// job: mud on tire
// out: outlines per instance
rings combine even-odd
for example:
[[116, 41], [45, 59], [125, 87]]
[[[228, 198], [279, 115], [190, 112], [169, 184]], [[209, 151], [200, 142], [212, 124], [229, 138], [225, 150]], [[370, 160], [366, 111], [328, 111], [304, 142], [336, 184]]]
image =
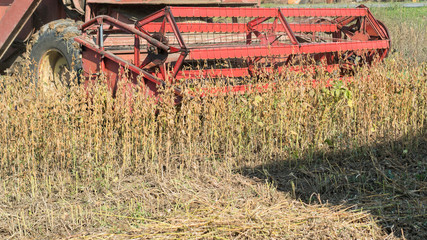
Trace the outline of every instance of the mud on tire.
[[74, 37], [80, 35], [81, 32], [78, 28], [78, 23], [70, 19], [63, 19], [59, 20], [53, 21], [43, 26], [34, 38], [32, 47], [29, 56], [32, 63], [31, 68], [33, 70], [36, 77], [36, 85], [41, 83], [48, 88], [57, 88], [61, 86], [69, 86], [71, 82], [78, 83], [78, 78], [73, 73], [79, 73], [82, 67], [81, 54], [81, 49], [78, 43], [74, 41]]

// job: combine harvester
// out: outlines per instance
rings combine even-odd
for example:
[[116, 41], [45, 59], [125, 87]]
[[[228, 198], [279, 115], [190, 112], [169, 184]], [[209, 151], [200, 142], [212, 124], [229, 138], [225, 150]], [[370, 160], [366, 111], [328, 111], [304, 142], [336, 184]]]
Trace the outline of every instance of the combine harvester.
[[[385, 58], [390, 48], [390, 38], [386, 27], [372, 15], [368, 8], [362, 5], [356, 8], [257, 8], [257, 1], [241, 0], [179, 1], [180, 6], [168, 6], [178, 1], [144, 0], [22, 0], [2, 0], [0, 26], [3, 33], [0, 37], [1, 70], [8, 68], [22, 51], [23, 44], [28, 42], [35, 32], [30, 58], [35, 61], [34, 68], [39, 80], [49, 85], [65, 80], [64, 74], [70, 70], [78, 70], [87, 79], [93, 79], [103, 72], [113, 93], [117, 90], [117, 82], [124, 78], [145, 89], [148, 95], [157, 95], [159, 87], [168, 83], [175, 84], [175, 94], [181, 95], [180, 85], [184, 79], [191, 79], [196, 82], [202, 79], [214, 79], [225, 80], [257, 76], [260, 72], [303, 71], [320, 68], [324, 70], [343, 73], [362, 63], [372, 64]], [[235, 83], [222, 88], [204, 89], [202, 93], [246, 92], [250, 89], [250, 85], [239, 85], [239, 81], [229, 81]], [[296, 63], [300, 67], [290, 67]], [[80, 19], [85, 21], [77, 24]]]

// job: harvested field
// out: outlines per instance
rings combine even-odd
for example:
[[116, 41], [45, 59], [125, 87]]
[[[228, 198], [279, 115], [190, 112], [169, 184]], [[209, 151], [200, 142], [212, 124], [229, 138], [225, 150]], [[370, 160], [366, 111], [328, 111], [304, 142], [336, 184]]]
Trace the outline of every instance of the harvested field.
[[255, 81], [260, 83], [278, 79], [277, 88], [256, 94], [185, 99], [179, 107], [174, 106], [172, 89], [166, 88], [159, 103], [135, 91], [131, 98], [123, 89], [114, 100], [101, 79], [90, 88], [90, 102], [85, 88], [80, 85], [45, 93], [32, 83], [33, 76], [29, 70], [12, 77], [1, 76], [0, 87], [0, 238], [5, 239], [302, 239], [427, 239], [427, 86], [426, 41], [426, 8], [415, 9], [385, 8], [371, 10], [389, 27], [394, 51], [386, 61], [374, 67], [358, 69], [353, 79], [327, 81], [332, 77], [325, 73], [318, 73], [316, 85], [312, 83], [313, 76], [301, 74], [266, 75]]

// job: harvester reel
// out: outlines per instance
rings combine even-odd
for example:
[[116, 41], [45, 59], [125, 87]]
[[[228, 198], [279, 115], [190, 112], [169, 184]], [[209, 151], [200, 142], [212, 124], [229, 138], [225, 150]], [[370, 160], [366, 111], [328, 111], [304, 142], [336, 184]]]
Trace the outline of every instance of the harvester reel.
[[[343, 8], [339, 9], [250, 8], [166, 7], [136, 22], [134, 27], [107, 16], [98, 16], [82, 25], [83, 35], [75, 38], [83, 47], [83, 59], [87, 76], [96, 71], [107, 71], [114, 78], [113, 86], [119, 79], [117, 72], [118, 66], [128, 66], [134, 76], [142, 76], [145, 84], [152, 94], [156, 96], [158, 87], [167, 83], [177, 84], [175, 92], [180, 95], [179, 87], [181, 82], [190, 79], [190, 85], [196, 78], [216, 81], [230, 78], [244, 80], [248, 77], [257, 77], [264, 74], [294, 71], [308, 73], [315, 72], [345, 73], [364, 63], [371, 64], [385, 57], [390, 47], [390, 37], [384, 25], [375, 19], [365, 5], [354, 9]], [[108, 37], [121, 34], [128, 34], [127, 52], [116, 51], [123, 43], [111, 41], [105, 47], [102, 23], [114, 26]], [[251, 88], [247, 85], [227, 86], [222, 89], [211, 90], [207, 92], [244, 92]], [[207, 18], [213, 19], [213, 22], [201, 21]], [[131, 40], [134, 39], [134, 46], [130, 45]], [[191, 22], [184, 21], [191, 18]]]

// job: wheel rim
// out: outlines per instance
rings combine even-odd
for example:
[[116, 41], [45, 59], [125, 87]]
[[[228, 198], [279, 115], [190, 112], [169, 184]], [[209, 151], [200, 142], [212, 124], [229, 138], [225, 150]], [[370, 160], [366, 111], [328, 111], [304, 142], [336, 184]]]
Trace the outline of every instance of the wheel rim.
[[47, 90], [51, 89], [50, 90], [58, 88], [63, 82], [64, 75], [68, 68], [68, 64], [66, 59], [61, 52], [55, 49], [51, 49], [42, 55], [40, 62], [38, 74], [39, 80], [42, 84], [42, 87]]

